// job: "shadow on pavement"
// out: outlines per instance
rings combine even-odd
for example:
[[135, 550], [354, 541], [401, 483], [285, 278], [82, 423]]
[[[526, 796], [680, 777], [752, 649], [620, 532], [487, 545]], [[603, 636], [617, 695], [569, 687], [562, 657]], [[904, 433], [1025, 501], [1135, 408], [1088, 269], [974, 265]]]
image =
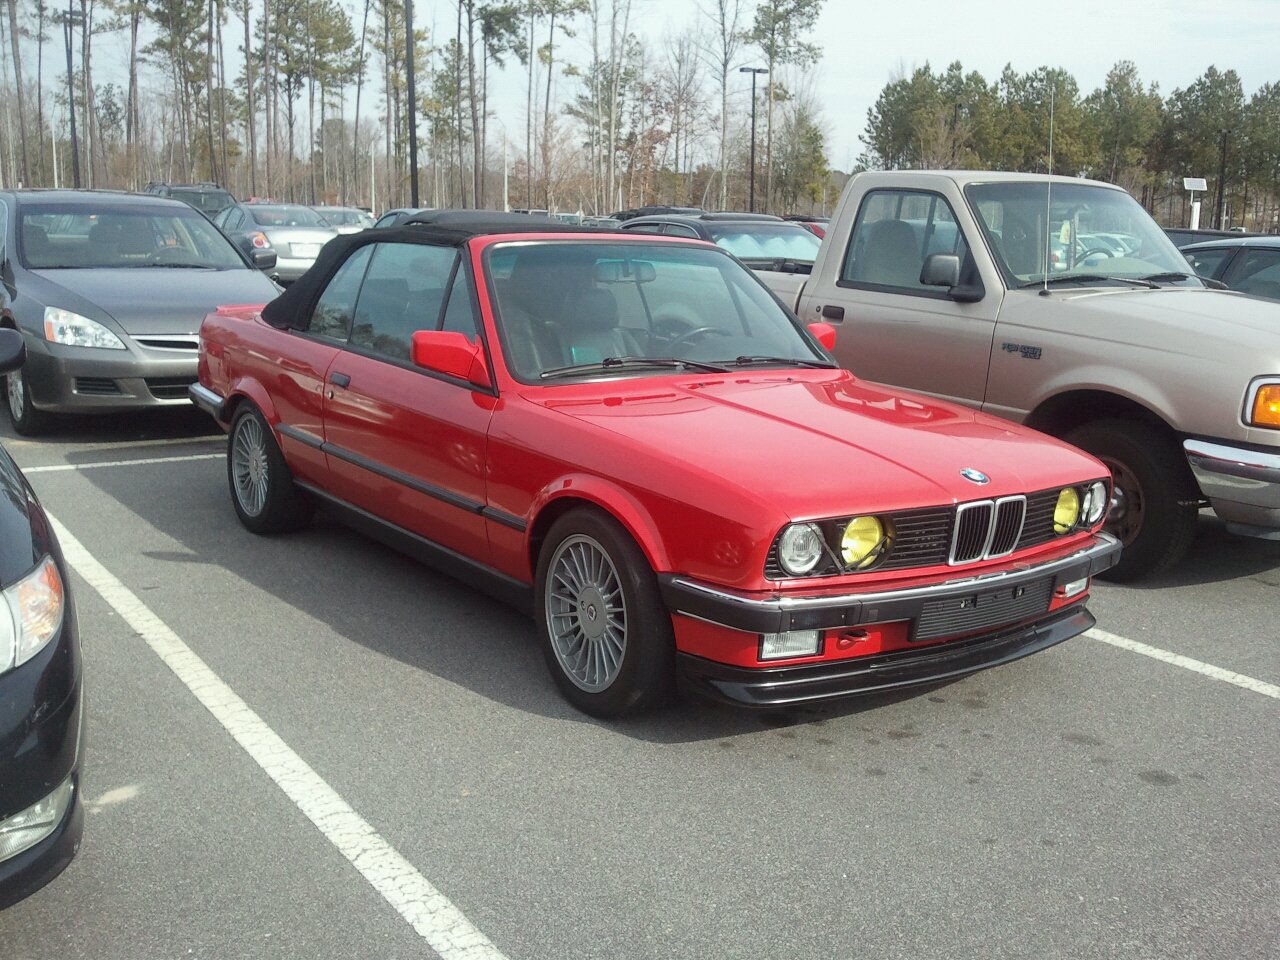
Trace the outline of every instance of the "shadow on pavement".
[[1182, 562], [1165, 573], [1122, 586], [1144, 590], [1160, 590], [1228, 581], [1244, 577], [1252, 577], [1272, 585], [1280, 586], [1280, 541], [1256, 539], [1229, 533], [1225, 524], [1209, 511], [1202, 511], [1193, 544]]

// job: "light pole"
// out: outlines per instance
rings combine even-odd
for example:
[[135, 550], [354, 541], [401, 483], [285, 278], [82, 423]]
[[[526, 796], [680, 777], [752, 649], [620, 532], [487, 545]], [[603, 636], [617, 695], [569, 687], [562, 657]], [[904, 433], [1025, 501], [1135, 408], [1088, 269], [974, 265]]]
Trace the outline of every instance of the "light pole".
[[751, 67], [740, 67], [739, 73], [750, 73], [752, 82], [751, 105], [750, 171], [749, 176], [749, 212], [755, 212], [754, 204], [755, 200], [756, 143], [756, 90], [757, 76], [768, 73], [767, 68]]
[[68, 10], [60, 16], [63, 22], [67, 65], [68, 102], [73, 178], [73, 184], [76, 189], [81, 189], [81, 178], [75, 117], [73, 70], [73, 30], [76, 23], [84, 24], [84, 14], [72, 7], [72, 0], [68, 0]]
[[1227, 151], [1227, 139], [1230, 131], [1223, 128], [1220, 132], [1220, 161], [1216, 187], [1215, 216], [1219, 229], [1226, 229], [1224, 204]]
[[416, 125], [415, 55], [415, 47], [413, 31], [413, 7], [412, 0], [405, 0], [406, 44], [407, 75], [406, 79], [408, 107], [409, 146], [410, 152], [410, 206], [416, 209], [419, 205], [418, 168], [418, 147]]

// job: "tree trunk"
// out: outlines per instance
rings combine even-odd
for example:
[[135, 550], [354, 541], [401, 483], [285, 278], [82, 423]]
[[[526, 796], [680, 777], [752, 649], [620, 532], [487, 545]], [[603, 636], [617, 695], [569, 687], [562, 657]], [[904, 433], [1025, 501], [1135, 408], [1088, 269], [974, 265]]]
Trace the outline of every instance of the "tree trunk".
[[466, 59], [468, 70], [469, 103], [471, 115], [473, 166], [473, 188], [472, 193], [475, 209], [483, 208], [483, 158], [481, 146], [480, 123], [474, 56], [474, 26], [475, 22], [474, 3], [469, 1], [467, 12], [467, 44]]
[[249, 193], [252, 197], [257, 195], [257, 180], [256, 173], [257, 161], [256, 138], [256, 119], [254, 109], [254, 89], [253, 58], [251, 44], [251, 11], [250, 0], [244, 0], [244, 19], [245, 35], [244, 46], [246, 81], [246, 135], [248, 150], [248, 173]]
[[23, 186], [31, 186], [26, 131], [25, 96], [23, 86], [16, 5], [16, 0], [7, 0], [10, 28], [10, 35], [16, 84], [16, 96], [21, 157], [21, 181]]
[[[357, 78], [356, 95], [352, 136], [352, 157], [351, 161], [352, 181], [352, 197], [358, 196], [359, 190], [355, 183], [359, 168], [359, 126], [362, 89], [365, 72], [365, 49], [371, 0], [365, 0], [364, 13], [358, 58], [359, 72]], [[372, 204], [372, 196], [369, 203]]]
[[551, 128], [550, 119], [552, 87], [554, 72], [554, 34], [556, 13], [554, 7], [549, 17], [547, 79], [544, 107], [542, 139], [543, 206], [550, 212], [550, 144]]
[[126, 152], [128, 160], [130, 181], [135, 189], [142, 186], [141, 172], [138, 156], [137, 140], [140, 132], [140, 116], [138, 100], [138, 41], [142, 11], [141, 6], [135, 2], [129, 13], [130, 45], [128, 86], [126, 100]]
[[536, 53], [534, 49], [535, 35], [535, 8], [532, 2], [528, 6], [529, 13], [528, 36], [529, 45], [526, 115], [526, 209], [533, 207], [533, 153], [532, 149], [533, 135], [533, 96]]
[[214, 0], [207, 0], [206, 67], [205, 73], [206, 91], [206, 136], [208, 155], [209, 180], [220, 183], [216, 163], [216, 152], [213, 126], [214, 120], [213, 97], [214, 76], [213, 63], [214, 19]]
[[[272, 86], [272, 70], [270, 50], [270, 41], [272, 33], [270, 18], [270, 0], [263, 0], [263, 35], [262, 52], [263, 62], [264, 132], [264, 152], [265, 193], [267, 197], [272, 197], [274, 192], [273, 188], [272, 151], [273, 147]], [[247, 10], [249, 0], [245, 0]], [[250, 28], [246, 25], [246, 32]]]

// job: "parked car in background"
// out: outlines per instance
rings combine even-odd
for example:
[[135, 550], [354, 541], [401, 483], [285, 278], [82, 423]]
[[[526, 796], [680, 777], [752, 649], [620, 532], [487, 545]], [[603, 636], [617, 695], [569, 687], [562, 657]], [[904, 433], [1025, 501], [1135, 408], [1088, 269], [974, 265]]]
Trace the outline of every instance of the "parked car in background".
[[609, 218], [624, 221], [640, 216], [646, 216], [668, 214], [691, 215], [698, 215], [706, 212], [702, 208], [666, 205], [649, 205], [639, 208], [634, 208], [620, 211], [609, 214]]
[[830, 326], [803, 328], [750, 272], [723, 250], [703, 242], [536, 223], [480, 212], [469, 229], [462, 215], [334, 240], [309, 275], [267, 307], [227, 307], [202, 325], [201, 375], [191, 397], [230, 431], [227, 470], [232, 505], [245, 528], [264, 535], [305, 524], [312, 504], [322, 502], [366, 531], [534, 614], [551, 676], [568, 700], [588, 714], [613, 717], [660, 703], [680, 678], [694, 690], [739, 706], [776, 707], [938, 682], [1023, 657], [1078, 634], [1095, 623], [1084, 604], [1093, 577], [1116, 561], [1118, 542], [1100, 530], [1110, 493], [1104, 465], [1084, 453], [1024, 428], [960, 407], [860, 382], [829, 359]]
[[1225, 237], [1184, 247], [1181, 251], [1200, 277], [1223, 283], [1227, 288], [1249, 294], [1274, 300], [1280, 300], [1280, 236], [1237, 236]]
[[430, 211], [435, 208], [397, 208], [385, 212], [375, 221], [374, 227], [383, 228], [402, 224], [410, 217], [416, 214]]
[[1193, 230], [1188, 228], [1164, 228], [1164, 232], [1178, 249], [1215, 238], [1239, 238], [1243, 236], [1260, 236], [1260, 234], [1250, 233], [1244, 233], [1238, 230], [1198, 229]]
[[583, 219], [583, 225], [587, 226], [603, 228], [616, 228], [620, 226], [622, 221], [612, 217], [589, 216]]
[[271, 274], [273, 278], [286, 285], [298, 279], [314, 262], [324, 244], [339, 234], [313, 209], [305, 205], [253, 202], [238, 204], [225, 210], [214, 219], [214, 223], [243, 251], [251, 257], [256, 250], [273, 250], [278, 257]]
[[[978, 171], [880, 171], [857, 174], [846, 186], [812, 272], [799, 295], [787, 301], [804, 320], [826, 320], [843, 328], [835, 356], [860, 376], [967, 404], [1056, 435], [1098, 456], [1111, 470], [1116, 490], [1108, 528], [1125, 542], [1124, 557], [1110, 575], [1127, 580], [1168, 568], [1190, 550], [1201, 506], [1207, 503], [1238, 535], [1280, 537], [1280, 306], [1209, 289], [1138, 202], [1115, 185], [1072, 178]], [[1104, 234], [1131, 238], [1123, 254], [1095, 239]]]
[[[27, 343], [26, 365], [7, 374], [5, 391], [9, 416], [17, 432], [31, 436], [48, 428], [53, 413], [111, 413], [137, 408], [181, 404], [196, 373], [197, 334], [202, 316], [219, 303], [269, 301], [279, 289], [208, 221], [185, 203], [151, 196], [98, 191], [33, 190], [0, 193], [0, 243], [6, 268], [5, 284], [0, 289], [0, 326], [16, 327]], [[268, 266], [271, 254], [264, 250], [262, 264]]]
[[232, 206], [237, 202], [232, 194], [215, 183], [205, 182], [190, 184], [176, 184], [154, 181], [147, 184], [143, 192], [151, 195], [180, 200], [195, 208], [211, 220], [224, 210]]
[[[80, 782], [82, 742], [82, 671], [76, 614], [70, 591], [70, 579], [57, 540], [35, 494], [7, 452], [0, 446], [0, 831], [0, 909], [26, 897], [58, 875], [72, 860], [80, 845], [83, 821]], [[0, 329], [0, 376], [21, 368], [26, 348], [20, 335], [11, 329]]]
[[341, 235], [353, 233], [373, 227], [375, 222], [372, 216], [361, 209], [350, 207], [328, 206], [316, 206], [312, 208], [318, 214]]
[[830, 222], [830, 218], [807, 215], [785, 215], [783, 219], [790, 222], [797, 222], [821, 239], [825, 236], [826, 225]]
[[821, 245], [820, 237], [800, 223], [786, 221], [772, 215], [728, 212], [691, 215], [659, 215], [637, 216], [623, 223], [622, 230], [708, 240], [731, 252], [752, 269], [770, 274], [768, 285], [785, 299], [793, 301], [811, 267]]

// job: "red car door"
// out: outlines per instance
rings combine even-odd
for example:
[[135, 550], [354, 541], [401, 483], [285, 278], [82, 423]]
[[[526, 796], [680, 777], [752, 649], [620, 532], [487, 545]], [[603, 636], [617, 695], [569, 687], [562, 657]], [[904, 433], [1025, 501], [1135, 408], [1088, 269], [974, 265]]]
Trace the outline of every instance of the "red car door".
[[489, 558], [483, 511], [486, 501], [485, 449], [487, 432], [497, 396], [415, 366], [409, 358], [413, 331], [446, 328], [477, 335], [476, 311], [470, 282], [456, 247], [406, 243], [371, 244], [372, 256], [360, 291], [347, 348], [335, 357], [328, 371], [325, 398], [325, 446], [331, 474], [329, 488], [336, 496], [402, 528], [485, 563]]

